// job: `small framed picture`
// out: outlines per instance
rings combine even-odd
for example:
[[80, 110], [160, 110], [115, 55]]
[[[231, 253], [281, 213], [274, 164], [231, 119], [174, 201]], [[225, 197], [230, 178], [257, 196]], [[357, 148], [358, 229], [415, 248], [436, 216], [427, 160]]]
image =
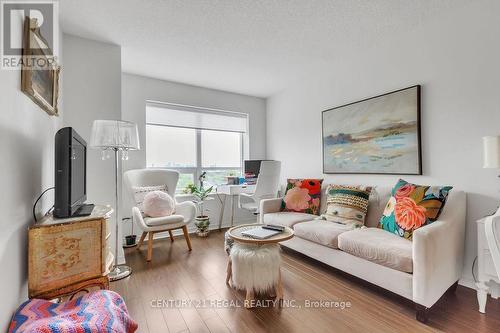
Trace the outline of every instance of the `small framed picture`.
[[58, 116], [58, 109], [57, 105], [58, 101], [59, 81], [60, 66], [57, 63], [52, 51], [46, 41], [41, 35], [37, 20], [26, 17], [24, 22], [23, 41], [22, 67], [21, 76], [21, 90], [39, 106], [50, 115], [54, 116]]

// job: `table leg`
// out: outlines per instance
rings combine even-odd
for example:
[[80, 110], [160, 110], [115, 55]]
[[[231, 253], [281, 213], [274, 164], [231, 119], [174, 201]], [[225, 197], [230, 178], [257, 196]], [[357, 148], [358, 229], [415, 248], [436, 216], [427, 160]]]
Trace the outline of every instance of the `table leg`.
[[278, 280], [276, 287], [276, 299], [279, 303], [281, 305], [283, 298], [283, 290], [281, 274], [281, 270], [280, 268]]
[[477, 297], [479, 305], [479, 312], [481, 313], [485, 313], [485, 309], [487, 300], [488, 292], [488, 287], [485, 283], [481, 281], [476, 284], [477, 288]]
[[227, 195], [224, 195], [224, 199], [222, 201], [221, 206], [221, 210], [219, 220], [219, 230], [221, 230], [223, 219], [225, 208], [226, 201]]
[[246, 292], [246, 298], [244, 303], [245, 307], [246, 308], [248, 309], [253, 307], [254, 299], [254, 290], [252, 289], [248, 289]]
[[228, 258], [227, 270], [226, 283], [228, 285], [229, 285], [231, 280], [232, 274], [232, 263], [230, 258]]

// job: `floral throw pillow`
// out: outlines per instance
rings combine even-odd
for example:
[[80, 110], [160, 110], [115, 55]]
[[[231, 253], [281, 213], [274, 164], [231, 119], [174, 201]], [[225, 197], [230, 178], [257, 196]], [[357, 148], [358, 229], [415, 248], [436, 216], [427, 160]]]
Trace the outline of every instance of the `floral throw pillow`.
[[437, 220], [445, 204], [449, 191], [453, 188], [450, 186], [428, 186], [412, 184], [400, 179], [392, 190], [392, 195], [387, 204], [380, 221], [379, 227], [385, 230], [396, 234], [407, 239], [411, 240], [413, 231], [423, 226], [431, 223]]
[[298, 212], [319, 215], [321, 191], [321, 186], [323, 179], [288, 179], [287, 184], [286, 192], [282, 202], [281, 211]]

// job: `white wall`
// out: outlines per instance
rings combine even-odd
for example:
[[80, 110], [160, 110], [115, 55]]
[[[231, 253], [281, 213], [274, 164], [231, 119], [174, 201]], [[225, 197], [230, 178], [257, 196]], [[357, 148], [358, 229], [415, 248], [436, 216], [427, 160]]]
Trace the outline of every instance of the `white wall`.
[[[34, 223], [32, 215], [32, 205], [42, 191], [54, 185], [54, 135], [62, 125], [63, 107], [63, 90], [59, 90], [59, 117], [50, 116], [33, 102], [20, 90], [21, 84], [21, 71], [0, 70], [0, 171], [0, 184], [4, 190], [0, 202], [0, 210], [3, 216], [0, 222], [0, 265], [3, 271], [0, 278], [2, 298], [0, 302], [0, 331], [6, 332], [12, 315], [18, 306], [28, 298], [27, 284], [28, 232], [28, 227]], [[40, 218], [53, 204], [53, 192], [49, 191], [37, 205], [37, 214]], [[59, 54], [59, 63], [62, 64], [62, 54]], [[63, 82], [64, 72], [59, 81]]]
[[[65, 78], [63, 87], [65, 92], [65, 110], [64, 125], [73, 127], [90, 145], [91, 126], [95, 119], [121, 119], [121, 46], [114, 45], [78, 37], [71, 35], [63, 34], [63, 51], [65, 55], [65, 64], [64, 68]], [[114, 164], [114, 158], [103, 161], [101, 157], [101, 152], [88, 147], [87, 160], [87, 198], [89, 203], [115, 205]], [[123, 262], [123, 252], [120, 247], [119, 259]], [[112, 231], [111, 244], [114, 244], [114, 233]], [[109, 230], [114, 230], [113, 221]]]
[[485, 135], [500, 135], [500, 45], [498, 41], [500, 2], [490, 2], [490, 8], [472, 2], [469, 7], [427, 24], [409, 34], [388, 36], [383, 44], [367, 46], [360, 50], [338, 48], [342, 60], [333, 62], [268, 100], [267, 121], [267, 157], [282, 161], [283, 182], [286, 177], [324, 177], [327, 183], [357, 183], [393, 186], [399, 176], [339, 175], [322, 175], [321, 132], [321, 111], [329, 108], [416, 84], [422, 84], [422, 127], [424, 176], [403, 177], [413, 182], [435, 184], [451, 184], [468, 192], [466, 255], [462, 283], [471, 285], [471, 266], [476, 253], [476, 231], [475, 220], [494, 211], [499, 201], [499, 190], [498, 171], [482, 169], [481, 137]]
[[[160, 80], [124, 73], [122, 77], [122, 119], [138, 123], [141, 147], [141, 151], [130, 152], [130, 160], [123, 166], [127, 169], [146, 168], [145, 115], [146, 100], [150, 100], [219, 109], [241, 112], [249, 114], [249, 157], [253, 159], [266, 158], [266, 152], [265, 99], [227, 92]], [[212, 227], [218, 219], [220, 212], [220, 206], [217, 199], [207, 204], [210, 212]], [[130, 216], [131, 202], [128, 193], [124, 192], [124, 216]], [[235, 215], [237, 219], [247, 219], [254, 217], [238, 210]], [[229, 216], [229, 204], [224, 215], [227, 224]], [[127, 223], [128, 231], [131, 223]]]

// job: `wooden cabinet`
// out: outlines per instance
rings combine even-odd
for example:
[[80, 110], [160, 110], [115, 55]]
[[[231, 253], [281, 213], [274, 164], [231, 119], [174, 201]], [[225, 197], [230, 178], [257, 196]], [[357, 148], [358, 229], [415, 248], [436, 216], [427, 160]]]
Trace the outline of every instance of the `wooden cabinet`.
[[92, 286], [96, 286], [103, 289], [108, 287], [108, 280], [107, 275], [112, 267], [114, 259], [108, 240], [110, 236], [108, 225], [108, 220], [113, 212], [112, 208], [108, 206], [96, 206], [90, 216], [62, 219], [57, 219], [50, 216], [43, 219], [29, 229], [29, 243], [28, 286], [30, 298], [43, 298], [50, 299], [72, 294]]

